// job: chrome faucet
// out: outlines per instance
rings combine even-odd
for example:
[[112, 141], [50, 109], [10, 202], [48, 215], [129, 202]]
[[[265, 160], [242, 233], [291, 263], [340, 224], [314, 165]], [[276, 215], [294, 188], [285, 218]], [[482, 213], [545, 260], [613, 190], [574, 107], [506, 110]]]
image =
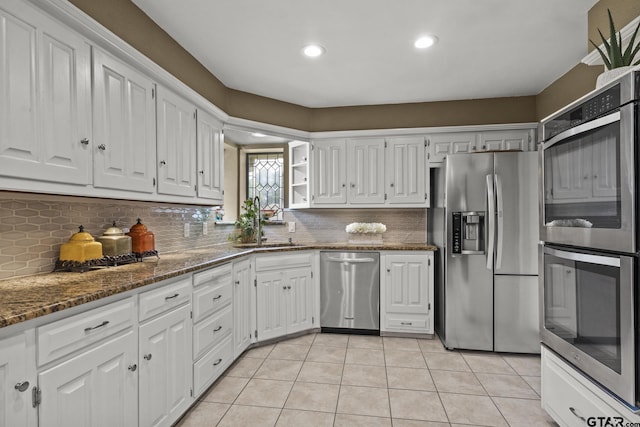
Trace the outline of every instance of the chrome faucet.
[[254, 199], [254, 208], [257, 208], [257, 222], [256, 226], [257, 230], [256, 244], [257, 246], [261, 246], [262, 240], [261, 219], [261, 208], [259, 196], [255, 196]]

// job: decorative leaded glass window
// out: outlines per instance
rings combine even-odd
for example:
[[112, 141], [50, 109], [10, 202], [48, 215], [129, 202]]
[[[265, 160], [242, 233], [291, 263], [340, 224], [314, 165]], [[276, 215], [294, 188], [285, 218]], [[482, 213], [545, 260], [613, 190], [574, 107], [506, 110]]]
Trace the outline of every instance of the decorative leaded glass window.
[[277, 220], [283, 220], [284, 196], [284, 164], [283, 153], [271, 152], [265, 153], [248, 153], [246, 157], [247, 161], [247, 197], [252, 199], [257, 195], [260, 199], [262, 212], [266, 219]]

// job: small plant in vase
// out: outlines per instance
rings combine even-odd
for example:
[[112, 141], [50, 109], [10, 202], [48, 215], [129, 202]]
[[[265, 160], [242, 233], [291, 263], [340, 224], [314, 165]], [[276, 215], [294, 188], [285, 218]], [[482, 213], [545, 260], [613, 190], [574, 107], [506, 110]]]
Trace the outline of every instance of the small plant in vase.
[[261, 225], [264, 225], [265, 221], [260, 216], [257, 205], [251, 199], [247, 199], [243, 203], [241, 207], [242, 212], [234, 224], [236, 229], [233, 233], [229, 235], [229, 240], [238, 241], [241, 243], [252, 243], [257, 241], [257, 236], [256, 236], [258, 228], [257, 225], [259, 220]]
[[602, 40], [604, 51], [591, 40], [588, 41], [596, 48], [602, 59], [607, 70], [598, 77], [596, 87], [601, 87], [627, 71], [633, 66], [639, 64], [640, 60], [634, 63], [634, 58], [640, 50], [640, 41], [636, 44], [636, 37], [640, 27], [640, 23], [636, 27], [625, 49], [623, 46], [621, 33], [616, 30], [615, 25], [610, 10], [607, 10], [609, 19], [610, 35], [608, 41], [598, 28], [598, 32]]

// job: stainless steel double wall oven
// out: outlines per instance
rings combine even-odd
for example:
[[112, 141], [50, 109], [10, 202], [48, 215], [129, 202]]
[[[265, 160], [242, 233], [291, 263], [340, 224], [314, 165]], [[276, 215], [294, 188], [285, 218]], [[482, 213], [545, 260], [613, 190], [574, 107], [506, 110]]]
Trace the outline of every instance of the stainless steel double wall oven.
[[543, 243], [540, 247], [541, 336], [542, 342], [601, 386], [636, 411], [640, 405], [640, 352], [638, 328], [638, 154], [640, 73], [632, 72], [575, 102], [542, 122], [542, 143], [540, 147], [540, 238]]

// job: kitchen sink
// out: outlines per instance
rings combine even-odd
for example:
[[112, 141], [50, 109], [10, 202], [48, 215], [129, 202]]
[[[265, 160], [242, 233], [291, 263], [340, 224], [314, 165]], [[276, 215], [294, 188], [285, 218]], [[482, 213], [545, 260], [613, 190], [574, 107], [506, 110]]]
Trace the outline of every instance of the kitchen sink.
[[291, 243], [287, 242], [275, 242], [271, 243], [264, 242], [259, 246], [255, 243], [244, 243], [234, 244], [233, 246], [237, 248], [271, 248], [292, 247], [303, 247], [304, 245], [297, 244], [292, 242]]

